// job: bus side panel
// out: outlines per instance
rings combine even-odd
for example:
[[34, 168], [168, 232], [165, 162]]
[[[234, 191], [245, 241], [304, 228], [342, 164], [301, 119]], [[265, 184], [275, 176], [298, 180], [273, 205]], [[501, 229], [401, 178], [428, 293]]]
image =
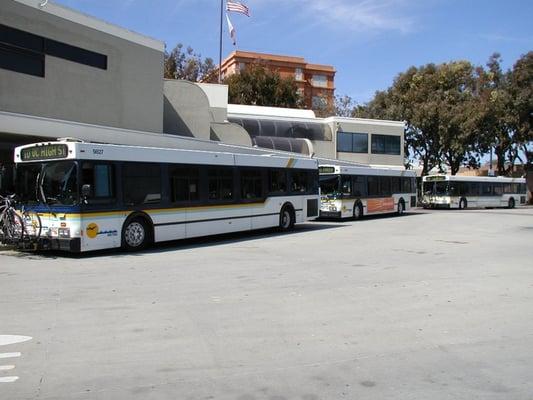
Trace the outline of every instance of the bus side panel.
[[82, 216], [81, 225], [83, 231], [81, 243], [81, 251], [89, 251], [120, 247], [121, 243], [121, 232], [123, 223], [125, 220], [126, 216], [122, 214], [102, 213], [100, 214], [86, 214]]
[[287, 197], [270, 197], [265, 201], [264, 205], [255, 207], [254, 208], [251, 214], [252, 216], [251, 223], [252, 229], [260, 229], [274, 227], [279, 225], [279, 219], [280, 211], [283, 205], [287, 201]]
[[202, 207], [197, 210], [191, 208], [187, 213], [186, 236], [188, 238], [249, 230], [251, 229], [251, 214], [253, 205], [249, 204], [232, 204], [230, 205], [222, 206]]
[[174, 209], [162, 210], [146, 211], [151, 218], [154, 224], [154, 242], [168, 241], [182, 239], [186, 237], [186, 230], [185, 226], [187, 213], [185, 208], [183, 209]]

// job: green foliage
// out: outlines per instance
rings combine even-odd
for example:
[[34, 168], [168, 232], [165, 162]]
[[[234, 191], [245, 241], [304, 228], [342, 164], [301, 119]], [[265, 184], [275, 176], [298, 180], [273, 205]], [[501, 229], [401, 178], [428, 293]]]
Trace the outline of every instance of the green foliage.
[[194, 50], [189, 46], [185, 50], [183, 44], [179, 43], [170, 53], [165, 52], [164, 59], [164, 78], [169, 79], [181, 79], [195, 82], [208, 80], [209, 81], [216, 76], [217, 68], [211, 58], [202, 59], [201, 55], [194, 52]]
[[533, 70], [533, 51], [519, 60], [512, 71], [505, 73], [501, 70], [499, 54], [491, 55], [486, 67], [477, 67], [466, 61], [456, 61], [437, 65], [433, 64], [410, 68], [396, 77], [391, 87], [385, 91], [378, 91], [369, 103], [354, 108], [352, 115], [358, 117], [401, 120], [406, 121], [405, 143], [406, 147], [405, 155], [421, 160], [424, 174], [436, 167], [442, 170], [448, 165], [452, 174], [456, 174], [461, 166], [478, 167], [482, 156], [494, 146], [498, 160], [499, 174], [507, 174], [523, 150], [531, 163], [532, 152], [527, 150], [532, 141], [531, 131]]
[[533, 51], [530, 51], [518, 60], [509, 74], [508, 85], [508, 89], [510, 100], [510, 125], [515, 133], [514, 137], [517, 144], [524, 153], [526, 157], [526, 162], [531, 167], [533, 163], [533, 131], [532, 127], [533, 123]]
[[224, 83], [229, 86], [229, 102], [235, 104], [293, 108], [298, 108], [302, 106], [302, 102], [297, 92], [297, 85], [293, 78], [282, 78], [277, 71], [272, 71], [258, 64], [251, 64], [237, 74], [233, 74], [225, 78]]

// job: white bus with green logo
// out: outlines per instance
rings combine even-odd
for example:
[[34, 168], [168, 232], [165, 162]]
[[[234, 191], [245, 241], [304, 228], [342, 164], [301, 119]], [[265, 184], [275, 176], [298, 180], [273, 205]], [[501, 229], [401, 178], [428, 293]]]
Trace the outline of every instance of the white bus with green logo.
[[422, 204], [424, 208], [455, 208], [459, 209], [474, 208], [488, 208], [501, 207], [514, 208], [516, 205], [525, 204], [527, 199], [527, 190], [525, 178], [489, 177], [458, 176], [442, 175], [429, 175], [422, 178]]
[[15, 149], [17, 206], [38, 214], [41, 224], [39, 237], [33, 239], [32, 247], [40, 249], [56, 249], [80, 252], [121, 247], [130, 250], [142, 249], [150, 243], [256, 229], [278, 227], [282, 230], [290, 230], [294, 225], [317, 217], [319, 206], [318, 171], [317, 160], [303, 156], [275, 153], [254, 154], [154, 148], [67, 141], [57, 141], [22, 146]]
[[417, 201], [416, 188], [416, 173], [410, 170], [387, 168], [379, 168], [367, 166], [331, 165], [321, 164], [319, 168], [320, 174], [321, 203], [320, 210], [320, 217], [337, 219], [348, 218], [358, 219], [364, 216], [371, 215], [396, 213], [400, 215], [416, 206]]

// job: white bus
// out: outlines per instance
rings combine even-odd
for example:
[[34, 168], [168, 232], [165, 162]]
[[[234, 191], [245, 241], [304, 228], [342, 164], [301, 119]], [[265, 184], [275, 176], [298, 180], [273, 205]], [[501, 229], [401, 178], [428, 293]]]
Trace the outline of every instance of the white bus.
[[42, 233], [36, 244], [38, 249], [57, 249], [79, 252], [122, 247], [128, 250], [140, 249], [152, 243], [172, 240], [279, 226], [281, 230], [291, 229], [294, 224], [318, 217], [318, 161], [307, 157], [279, 154], [249, 154], [153, 148], [66, 141], [58, 141], [26, 145], [16, 148], [15, 156], [17, 183], [15, 193], [26, 209], [39, 213], [42, 225]]
[[527, 195], [526, 180], [522, 178], [489, 177], [453, 176], [445, 175], [432, 175], [423, 177], [422, 182], [422, 204], [424, 208], [435, 208], [439, 207], [446, 208], [455, 208], [462, 209], [480, 207], [504, 207], [513, 208], [518, 204], [525, 204]]
[[319, 169], [320, 175], [321, 203], [319, 214], [321, 218], [351, 218], [358, 219], [366, 215], [393, 213], [401, 214], [416, 206], [417, 199], [416, 192], [416, 176], [415, 171], [357, 166], [327, 165], [320, 165]]

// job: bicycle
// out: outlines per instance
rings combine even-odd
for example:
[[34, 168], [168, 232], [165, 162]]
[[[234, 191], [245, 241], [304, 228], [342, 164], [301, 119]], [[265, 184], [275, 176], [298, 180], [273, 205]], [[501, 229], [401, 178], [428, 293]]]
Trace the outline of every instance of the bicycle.
[[25, 210], [23, 206], [19, 213], [15, 207], [15, 195], [0, 196], [0, 242], [6, 244], [13, 244], [13, 243], [36, 240], [40, 237], [42, 230], [41, 218], [37, 213]]

